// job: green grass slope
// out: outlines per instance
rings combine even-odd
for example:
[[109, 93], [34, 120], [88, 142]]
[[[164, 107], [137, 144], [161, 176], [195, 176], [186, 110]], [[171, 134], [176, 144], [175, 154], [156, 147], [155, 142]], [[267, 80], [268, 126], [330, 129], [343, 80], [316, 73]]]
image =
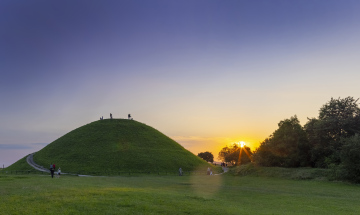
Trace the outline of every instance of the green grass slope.
[[264, 178], [271, 177], [280, 178], [284, 179], [307, 180], [334, 180], [337, 178], [334, 178], [331, 170], [329, 169], [312, 168], [308, 167], [300, 168], [293, 168], [271, 167], [264, 167], [251, 163], [243, 165], [233, 167], [225, 174], [229, 175], [240, 176], [247, 176], [266, 177]]
[[56, 168], [61, 167], [63, 172], [83, 173], [102, 172], [143, 171], [148, 171], [152, 172], [159, 171], [170, 171], [174, 172], [181, 168], [186, 171], [194, 170], [200, 166], [205, 166], [209, 165], [203, 160], [193, 154], [171, 139], [155, 129], [137, 121], [121, 119], [107, 119], [93, 122], [78, 128], [70, 132], [56, 140], [39, 151], [34, 156], [34, 162], [47, 168], [52, 163], [56, 163]]
[[27, 156], [25, 156], [25, 157], [19, 160], [10, 166], [4, 169], [4, 171], [18, 171], [16, 170], [25, 171], [31, 171], [35, 169], [33, 168], [28, 164], [26, 160]]

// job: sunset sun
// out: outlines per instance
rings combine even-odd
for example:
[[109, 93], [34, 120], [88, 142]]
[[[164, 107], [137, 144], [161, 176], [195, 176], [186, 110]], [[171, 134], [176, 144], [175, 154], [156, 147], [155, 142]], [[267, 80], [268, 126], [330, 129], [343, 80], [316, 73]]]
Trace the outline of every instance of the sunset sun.
[[240, 141], [239, 144], [242, 149], [245, 145], [246, 145], [244, 141]]

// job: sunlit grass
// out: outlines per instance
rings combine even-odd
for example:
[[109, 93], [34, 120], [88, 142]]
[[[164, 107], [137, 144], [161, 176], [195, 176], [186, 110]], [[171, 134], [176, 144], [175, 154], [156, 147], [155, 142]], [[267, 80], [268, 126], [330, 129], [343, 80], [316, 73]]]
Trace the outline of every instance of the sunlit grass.
[[0, 176], [0, 214], [7, 214], [143, 214], [357, 214], [360, 209], [360, 187], [356, 185], [321, 181], [300, 181], [275, 178], [220, 176], [187, 176], [181, 177], [169, 176], [115, 177], [84, 177], [64, 176], [58, 179], [39, 175], [27, 175], [25, 176]]

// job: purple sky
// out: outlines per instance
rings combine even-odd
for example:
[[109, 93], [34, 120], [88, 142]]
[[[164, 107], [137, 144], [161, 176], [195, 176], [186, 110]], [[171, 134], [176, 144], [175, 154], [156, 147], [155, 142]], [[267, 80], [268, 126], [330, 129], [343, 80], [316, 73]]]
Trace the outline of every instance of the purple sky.
[[0, 5], [0, 165], [7, 166], [30, 153], [36, 151], [75, 128], [99, 119], [100, 116], [108, 117], [111, 112], [115, 118], [126, 118], [128, 113], [132, 114], [135, 120], [145, 123], [170, 136], [192, 152], [211, 151], [216, 157], [220, 148], [237, 141], [244, 141], [253, 149], [276, 129], [278, 121], [297, 115], [303, 125], [309, 117], [317, 117], [319, 108], [333, 97], [359, 96], [360, 18], [360, 1], [321, 0], [311, 1], [298, 0], [248, 1], [241, 0], [138, 1], [66, 1], [49, 1], [1, 0]]

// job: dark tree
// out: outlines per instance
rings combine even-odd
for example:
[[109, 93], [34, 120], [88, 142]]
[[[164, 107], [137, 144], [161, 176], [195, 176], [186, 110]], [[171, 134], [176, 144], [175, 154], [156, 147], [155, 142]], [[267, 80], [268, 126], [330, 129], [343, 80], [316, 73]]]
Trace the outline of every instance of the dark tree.
[[279, 127], [269, 138], [262, 142], [255, 152], [254, 155], [254, 161], [261, 165], [266, 166], [298, 167], [303, 166], [308, 166], [310, 163], [310, 158], [309, 154], [310, 148], [307, 138], [306, 134], [299, 121], [295, 115], [289, 119], [281, 120], [278, 125]]
[[213, 154], [210, 152], [206, 151], [206, 152], [197, 153], [199, 154], [197, 156], [203, 159], [208, 162], [212, 162], [211, 163], [215, 160], [213, 160], [214, 158]]
[[272, 148], [271, 150], [272, 145], [271, 141], [271, 137], [266, 139], [265, 139], [255, 151], [253, 155], [253, 160], [258, 164], [262, 166], [281, 166], [281, 160], [278, 156], [274, 155]]
[[341, 139], [351, 137], [360, 132], [360, 110], [357, 104], [358, 99], [356, 100], [352, 97], [347, 97], [343, 99], [340, 98], [336, 99], [331, 98], [329, 102], [322, 106], [320, 110], [318, 119], [314, 118], [310, 119], [305, 126], [304, 125], [311, 147], [311, 157], [312, 165], [316, 167], [327, 167], [331, 164], [339, 164], [341, 161], [340, 153], [342, 145]]
[[242, 149], [235, 143], [233, 143], [229, 148], [228, 146], [224, 147], [220, 152], [219, 151], [218, 158], [224, 162], [227, 162], [232, 164], [233, 165], [237, 165], [239, 160], [240, 149], [242, 151], [240, 163], [241, 161], [241, 164], [245, 164], [251, 162], [252, 153], [250, 148], [246, 146], [245, 145]]
[[341, 165], [342, 169], [343, 167], [344, 173], [343, 177], [348, 180], [358, 183], [360, 183], [360, 136], [357, 134], [351, 137], [342, 139], [341, 141], [343, 146], [342, 145], [341, 156], [341, 161], [342, 161]]

